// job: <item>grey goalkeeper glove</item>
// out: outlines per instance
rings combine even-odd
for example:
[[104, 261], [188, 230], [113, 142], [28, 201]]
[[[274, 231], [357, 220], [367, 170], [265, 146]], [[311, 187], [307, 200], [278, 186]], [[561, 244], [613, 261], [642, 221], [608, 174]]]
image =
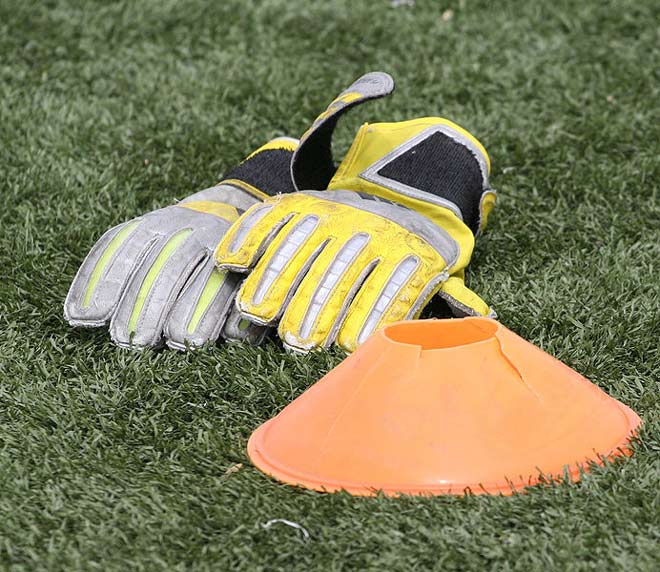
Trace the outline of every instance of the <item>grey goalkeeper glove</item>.
[[246, 209], [270, 196], [294, 191], [290, 170], [291, 157], [299, 142], [289, 138], [277, 138], [262, 146], [233, 170], [217, 185], [192, 195], [177, 204], [153, 211], [109, 230], [99, 239], [85, 259], [70, 287], [64, 306], [64, 316], [72, 326], [101, 327], [108, 324], [112, 341], [123, 347], [142, 347], [167, 345], [178, 350], [215, 341], [220, 337], [237, 340], [245, 339], [258, 343], [266, 330], [243, 320], [235, 309], [234, 299], [241, 277], [217, 270], [213, 258], [214, 249], [233, 223]]

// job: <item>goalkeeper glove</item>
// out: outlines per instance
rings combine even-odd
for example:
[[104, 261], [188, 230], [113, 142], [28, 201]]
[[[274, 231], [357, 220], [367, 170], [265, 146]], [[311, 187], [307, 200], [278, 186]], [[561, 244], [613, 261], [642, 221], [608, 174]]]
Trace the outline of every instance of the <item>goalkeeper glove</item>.
[[289, 165], [298, 141], [288, 138], [278, 138], [259, 148], [215, 186], [192, 195], [178, 203], [149, 213], [108, 230], [97, 242], [85, 259], [71, 286], [64, 305], [65, 317], [72, 326], [99, 327], [108, 324], [113, 341], [123, 347], [160, 346], [164, 341], [171, 347], [183, 349], [188, 345], [199, 345], [219, 338], [259, 340], [265, 330], [241, 319], [233, 304], [239, 281], [238, 276], [216, 270], [212, 254], [220, 239], [245, 210], [271, 195], [293, 191]]
[[222, 239], [214, 255], [219, 268], [249, 274], [235, 298], [241, 314], [255, 324], [270, 325], [279, 322], [279, 334], [288, 348], [303, 351], [336, 343], [347, 350], [353, 350], [375, 330], [395, 321], [417, 317], [433, 295], [439, 292], [456, 315], [494, 315], [486, 303], [464, 285], [464, 271], [471, 258], [475, 236], [484, 225], [496, 198], [488, 184], [489, 158], [481, 144], [464, 129], [445, 119], [430, 117], [395, 123], [364, 124], [359, 130], [351, 149], [335, 171], [330, 150], [332, 134], [340, 116], [348, 109], [368, 99], [380, 98], [394, 90], [391, 76], [378, 72], [365, 75], [337, 98], [304, 135], [291, 163], [295, 186], [306, 191], [274, 197], [248, 210]]

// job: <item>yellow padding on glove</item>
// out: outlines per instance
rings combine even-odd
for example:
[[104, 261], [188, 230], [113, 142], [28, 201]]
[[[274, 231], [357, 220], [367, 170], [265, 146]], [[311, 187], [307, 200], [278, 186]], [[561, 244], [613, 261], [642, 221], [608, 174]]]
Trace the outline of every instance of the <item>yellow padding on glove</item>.
[[443, 283], [440, 292], [440, 296], [446, 299], [448, 297], [467, 309], [465, 315], [471, 315], [476, 311], [479, 315], [486, 316], [493, 315], [489, 306], [473, 291], [466, 286], [461, 272], [460, 274], [451, 276], [447, 281]]
[[[374, 301], [392, 273], [393, 269], [387, 265], [379, 266], [368, 278], [360, 290], [352, 305], [352, 311], [348, 313], [337, 337], [337, 344], [349, 351], [353, 351], [372, 333], [387, 325], [401, 320], [413, 318], [417, 315], [411, 315], [411, 310], [415, 307], [420, 307], [414, 314], [421, 312], [424, 304], [417, 304], [427, 285], [437, 278], [438, 272], [430, 264], [418, 265], [417, 270], [375, 323], [373, 328], [365, 329], [368, 317], [374, 308]], [[424, 302], [432, 296], [440, 287], [439, 283], [435, 288], [424, 296]]]
[[[347, 269], [341, 279], [330, 293], [324, 306], [310, 325], [311, 331], [307, 331], [305, 320], [310, 301], [323, 278], [328, 268], [335, 259], [343, 245], [341, 241], [335, 239], [326, 246], [298, 288], [297, 292], [288, 305], [280, 323], [279, 330], [281, 336], [295, 337], [298, 342], [297, 346], [304, 346], [313, 343], [323, 347], [330, 338], [333, 328], [337, 328], [337, 319], [344, 304], [351, 301], [352, 290], [362, 282], [372, 263], [377, 259], [372, 247], [365, 247]], [[368, 242], [373, 242], [373, 237], [365, 237]], [[357, 312], [360, 308], [354, 307], [352, 311]]]
[[239, 218], [239, 214], [236, 208], [228, 204], [212, 201], [193, 201], [185, 203], [179, 203], [177, 206], [186, 208], [194, 211], [213, 215], [232, 223]]
[[495, 205], [496, 201], [496, 193], [492, 191], [488, 192], [483, 196], [481, 204], [481, 219], [479, 231], [483, 231], [487, 224], [487, 220], [489, 215], [493, 209]]
[[[329, 345], [337, 334], [347, 350], [357, 346], [368, 318], [394, 272], [403, 261], [414, 260], [409, 278], [401, 287], [393, 301], [383, 308], [377, 323], [382, 324], [407, 318], [430, 284], [438, 283], [448, 264], [436, 249], [419, 236], [387, 218], [347, 205], [300, 193], [273, 198], [248, 210], [221, 241], [215, 253], [216, 263], [222, 268], [244, 271], [254, 268], [237, 294], [238, 307], [243, 313], [258, 323], [271, 323], [283, 315], [279, 330], [288, 345], [299, 348]], [[313, 295], [342, 247], [355, 235], [368, 236], [361, 249], [338, 277], [310, 329], [308, 312]], [[241, 222], [252, 219], [259, 209], [270, 209], [246, 230]], [[297, 243], [295, 237], [299, 234], [305, 238]], [[359, 287], [355, 300], [347, 306]], [[387, 237], [387, 243], [383, 244], [382, 237]]]

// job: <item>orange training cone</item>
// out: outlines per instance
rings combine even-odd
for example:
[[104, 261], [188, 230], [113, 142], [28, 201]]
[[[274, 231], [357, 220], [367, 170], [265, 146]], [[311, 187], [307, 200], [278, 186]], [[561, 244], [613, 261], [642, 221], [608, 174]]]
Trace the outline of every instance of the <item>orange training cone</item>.
[[575, 480], [586, 463], [629, 453], [626, 444], [642, 421], [632, 410], [612, 398], [582, 376], [492, 319], [471, 318], [399, 322], [376, 333], [360, 348], [276, 416], [253, 432], [248, 445], [249, 457], [260, 470], [284, 482], [321, 491], [346, 490], [357, 495], [370, 495], [382, 490], [386, 494], [461, 494], [466, 492], [510, 494], [514, 490], [539, 483], [542, 474], [560, 478], [565, 471]]

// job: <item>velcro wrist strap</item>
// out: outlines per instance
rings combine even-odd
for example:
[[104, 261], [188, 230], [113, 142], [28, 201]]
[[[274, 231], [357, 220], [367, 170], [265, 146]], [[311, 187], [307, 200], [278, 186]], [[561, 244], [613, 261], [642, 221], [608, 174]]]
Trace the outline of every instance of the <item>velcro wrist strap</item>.
[[407, 197], [449, 209], [469, 227], [475, 236], [485, 220], [483, 209], [484, 194], [494, 193], [488, 186], [488, 165], [487, 158], [474, 139], [465, 135], [445, 120], [420, 131], [359, 173], [359, 177], [376, 185]]
[[357, 79], [354, 83], [335, 98], [321, 114], [317, 117], [312, 125], [301, 137], [300, 144], [294, 155], [291, 165], [291, 175], [297, 190], [324, 190], [327, 186], [335, 173], [336, 169], [332, 156], [331, 145], [332, 137], [336, 126], [340, 118], [350, 109], [367, 101], [385, 97], [394, 91], [394, 80], [390, 75], [384, 72], [370, 72]]

